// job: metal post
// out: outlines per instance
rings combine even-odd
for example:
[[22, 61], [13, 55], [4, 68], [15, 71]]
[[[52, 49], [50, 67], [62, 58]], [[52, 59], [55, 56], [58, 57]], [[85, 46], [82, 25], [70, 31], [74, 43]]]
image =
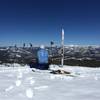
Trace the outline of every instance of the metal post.
[[61, 46], [62, 52], [61, 57], [62, 55], [61, 60], [61, 65], [63, 68], [64, 62], [64, 29], [62, 29], [62, 37]]

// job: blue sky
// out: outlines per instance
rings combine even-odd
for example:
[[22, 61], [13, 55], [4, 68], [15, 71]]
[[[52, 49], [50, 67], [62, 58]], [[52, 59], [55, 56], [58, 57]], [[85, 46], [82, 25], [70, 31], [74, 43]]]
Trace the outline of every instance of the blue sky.
[[50, 41], [54, 41], [57, 44], [59, 44], [61, 40], [61, 28], [63, 27], [65, 30], [65, 43], [66, 45], [70, 44], [87, 45], [99, 45], [100, 43], [100, 1], [98, 0], [0, 0], [0, 46], [3, 45], [13, 45], [17, 44], [21, 46], [23, 43], [27, 43], [27, 44], [31, 42], [34, 45], [39, 45], [43, 44], [48, 45], [50, 44]]

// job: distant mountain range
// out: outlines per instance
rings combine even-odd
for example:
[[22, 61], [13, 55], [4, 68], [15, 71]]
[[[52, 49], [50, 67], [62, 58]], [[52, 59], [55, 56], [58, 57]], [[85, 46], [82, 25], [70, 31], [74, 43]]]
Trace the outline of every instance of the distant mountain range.
[[[39, 48], [40, 47], [22, 47], [11, 46], [7, 47], [0, 47], [0, 63], [15, 63], [13, 62], [18, 63], [29, 63], [32, 59], [36, 59], [37, 57], [37, 52]], [[90, 61], [95, 61], [100, 62], [100, 46], [76, 46], [73, 45], [69, 46], [65, 46], [64, 49], [64, 56], [65, 64], [68, 64], [69, 59], [71, 61], [85, 61], [83, 60]], [[51, 63], [59, 62], [60, 64], [61, 52], [62, 52], [61, 47], [53, 46], [55, 47], [46, 47], [47, 51], [48, 49], [50, 61], [54, 61]], [[96, 65], [99, 66], [100, 66], [100, 64]]]

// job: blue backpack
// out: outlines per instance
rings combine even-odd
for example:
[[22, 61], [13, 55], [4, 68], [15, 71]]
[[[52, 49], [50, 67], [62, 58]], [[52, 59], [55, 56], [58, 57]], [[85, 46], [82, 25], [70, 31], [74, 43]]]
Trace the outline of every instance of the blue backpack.
[[44, 49], [40, 49], [37, 54], [38, 59], [38, 63], [41, 64], [47, 64], [48, 62], [48, 51]]

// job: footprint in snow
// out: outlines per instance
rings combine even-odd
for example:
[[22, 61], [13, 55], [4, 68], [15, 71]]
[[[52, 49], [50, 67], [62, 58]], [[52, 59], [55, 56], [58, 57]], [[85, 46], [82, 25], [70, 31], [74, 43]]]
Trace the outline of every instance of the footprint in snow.
[[35, 79], [34, 81], [33, 77], [29, 77], [25, 79], [30, 83], [28, 84], [33, 85], [35, 83]]
[[28, 81], [33, 79], [33, 77], [29, 77], [25, 79], [28, 80]]
[[22, 78], [23, 76], [21, 72], [20, 72], [17, 77], [18, 78]]
[[44, 90], [48, 88], [48, 86], [37, 86], [39, 87], [34, 87], [35, 90]]
[[18, 88], [21, 84], [21, 80], [16, 80], [15, 85], [16, 83], [16, 85]]
[[15, 87], [12, 85], [10, 86], [4, 90], [7, 92], [10, 91]]
[[98, 80], [98, 77], [96, 76], [93, 78], [96, 80]]
[[33, 96], [33, 90], [30, 88], [29, 87], [26, 91], [26, 95], [28, 98], [32, 98]]
[[30, 80], [30, 85], [33, 85], [35, 82], [35, 80]]
[[14, 77], [13, 74], [9, 74], [6, 76], [10, 77]]

